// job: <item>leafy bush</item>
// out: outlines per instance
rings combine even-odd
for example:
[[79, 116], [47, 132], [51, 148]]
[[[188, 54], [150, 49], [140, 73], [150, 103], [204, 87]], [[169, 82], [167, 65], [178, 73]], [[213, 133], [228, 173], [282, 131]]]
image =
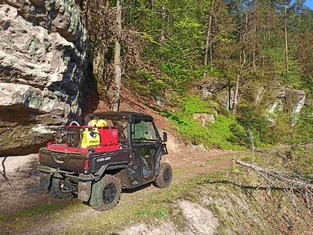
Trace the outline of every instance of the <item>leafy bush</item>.
[[310, 149], [310, 152], [303, 152], [297, 155], [294, 164], [292, 164], [292, 171], [298, 174], [304, 175], [305, 176], [309, 178], [313, 181], [313, 158], [312, 149]]
[[183, 101], [180, 107], [184, 113], [191, 115], [191, 114], [200, 113], [211, 113], [213, 112], [209, 110], [214, 106], [207, 102], [200, 99], [199, 97], [195, 96], [188, 96], [184, 98], [183, 97]]
[[[271, 131], [271, 127], [272, 123], [268, 121], [266, 117], [261, 110], [255, 107], [251, 106], [241, 106], [238, 110], [237, 115], [237, 119], [239, 123], [243, 126], [245, 130], [249, 131], [253, 137], [255, 146], [259, 146], [259, 147], [275, 142], [274, 140], [273, 142], [273, 136]], [[247, 139], [246, 139], [247, 144], [251, 140]]]
[[301, 114], [298, 121], [295, 126], [294, 125], [293, 131], [289, 136], [288, 140], [287, 141], [292, 144], [301, 143], [307, 143], [312, 142], [313, 136], [313, 128], [311, 128], [313, 125], [313, 107], [304, 107], [302, 110]]
[[144, 87], [145, 90], [156, 96], [161, 95], [164, 93], [164, 90], [169, 89], [169, 84], [167, 84], [164, 80], [166, 79], [161, 79], [156, 77], [153, 73], [150, 72], [145, 69], [141, 69], [143, 70], [139, 70], [135, 73], [141, 77], [140, 82]]

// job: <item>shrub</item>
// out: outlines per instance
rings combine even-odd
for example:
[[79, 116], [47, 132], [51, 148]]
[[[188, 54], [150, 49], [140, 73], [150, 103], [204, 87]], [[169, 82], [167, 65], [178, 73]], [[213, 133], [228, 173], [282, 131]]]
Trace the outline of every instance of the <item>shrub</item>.
[[180, 107], [183, 113], [190, 115], [197, 113], [211, 113], [213, 112], [209, 109], [214, 107], [213, 105], [208, 103], [208, 102], [201, 100], [199, 97], [195, 96], [185, 96], [187, 97], [183, 98], [183, 102], [181, 103]]

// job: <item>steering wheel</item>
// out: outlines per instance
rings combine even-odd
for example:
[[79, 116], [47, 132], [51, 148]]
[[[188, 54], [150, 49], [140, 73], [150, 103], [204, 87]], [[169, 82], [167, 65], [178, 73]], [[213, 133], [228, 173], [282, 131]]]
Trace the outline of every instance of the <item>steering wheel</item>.
[[74, 123], [76, 126], [80, 126], [80, 124], [76, 121], [72, 121], [69, 125], [69, 126], [73, 126]]

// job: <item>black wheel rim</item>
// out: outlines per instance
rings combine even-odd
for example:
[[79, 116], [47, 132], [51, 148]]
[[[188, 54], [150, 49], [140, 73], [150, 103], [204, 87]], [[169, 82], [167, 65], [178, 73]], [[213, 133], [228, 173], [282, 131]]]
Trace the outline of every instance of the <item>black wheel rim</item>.
[[166, 183], [170, 182], [172, 175], [171, 176], [171, 171], [168, 169], [166, 169], [164, 173], [164, 182]]
[[105, 204], [109, 204], [113, 202], [116, 197], [117, 193], [117, 189], [115, 185], [112, 183], [109, 184], [104, 188], [103, 193], [103, 201]]

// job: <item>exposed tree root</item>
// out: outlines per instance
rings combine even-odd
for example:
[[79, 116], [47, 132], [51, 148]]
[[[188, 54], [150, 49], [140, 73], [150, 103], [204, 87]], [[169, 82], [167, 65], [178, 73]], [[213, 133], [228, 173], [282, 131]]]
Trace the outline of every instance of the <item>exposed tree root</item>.
[[4, 157], [4, 159], [2, 161], [2, 165], [3, 171], [1, 172], [0, 173], [6, 181], [10, 181], [9, 180], [6, 175], [5, 161], [7, 158], [8, 157]]

